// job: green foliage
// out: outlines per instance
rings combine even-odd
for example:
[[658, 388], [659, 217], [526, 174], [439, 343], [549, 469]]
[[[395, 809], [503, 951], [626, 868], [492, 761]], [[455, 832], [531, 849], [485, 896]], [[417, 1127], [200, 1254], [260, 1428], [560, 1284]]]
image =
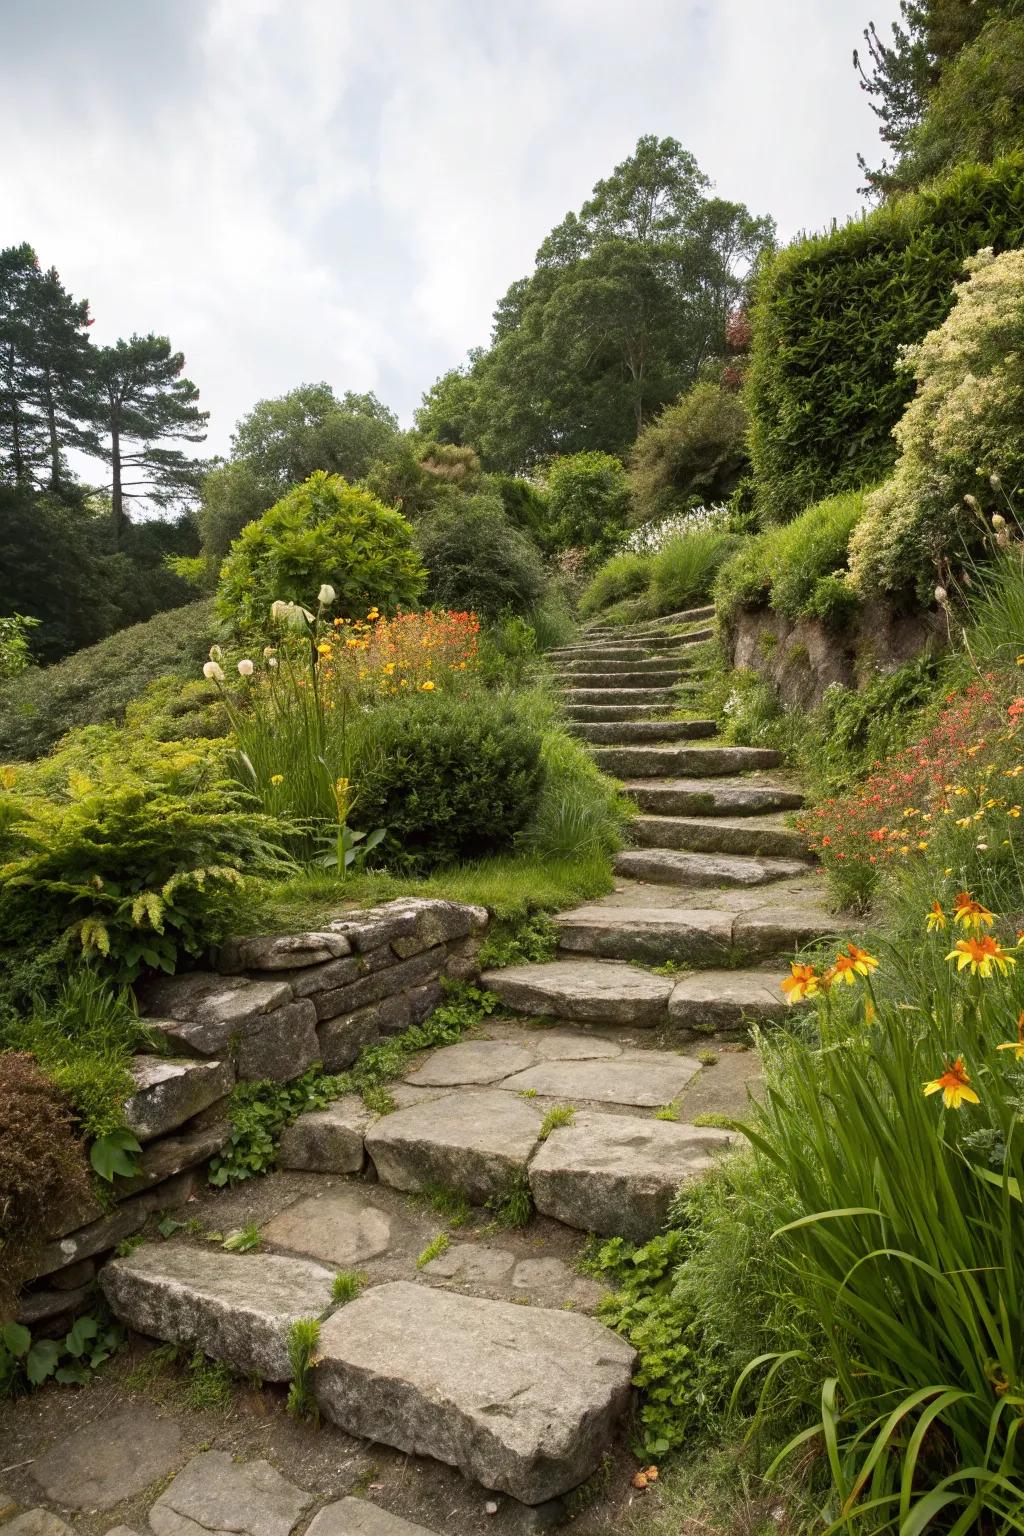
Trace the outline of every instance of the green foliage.
[[747, 413], [741, 396], [718, 383], [704, 380], [682, 395], [639, 433], [629, 459], [629, 483], [632, 521], [639, 524], [659, 519], [695, 503], [707, 505], [728, 500], [748, 466], [746, 447]]
[[555, 723], [542, 724], [542, 711], [532, 711], [529, 695], [520, 695], [520, 708], [523, 718], [533, 712], [535, 723], [543, 729], [541, 757], [542, 781], [529, 818], [518, 838], [519, 847], [552, 860], [590, 855], [607, 858], [623, 844], [623, 829], [631, 813], [631, 806], [614, 781], [602, 773], [583, 743]]
[[698, 528], [667, 540], [652, 558], [651, 573], [650, 606], [656, 615], [674, 613], [696, 605], [707, 599], [711, 592], [717, 572], [736, 547], [736, 538], [714, 527]]
[[125, 1334], [119, 1324], [91, 1314], [80, 1315], [62, 1340], [32, 1337], [29, 1329], [15, 1322], [9, 1322], [0, 1329], [0, 1400], [19, 1396], [38, 1387], [51, 1378], [61, 1384], [85, 1385], [93, 1373], [123, 1345]]
[[443, 1218], [449, 1230], [457, 1229], [467, 1225], [471, 1218], [471, 1208], [465, 1193], [437, 1183], [428, 1183], [423, 1186], [421, 1194], [434, 1212]]
[[366, 1276], [359, 1272], [344, 1269], [336, 1272], [332, 1282], [332, 1300], [335, 1304], [344, 1305], [358, 1297], [366, 1281]]
[[421, 1269], [444, 1254], [449, 1248], [451, 1240], [448, 1232], [443, 1231], [436, 1234], [419, 1254], [416, 1260], [416, 1269]]
[[527, 616], [544, 595], [546, 580], [542, 561], [534, 542], [510, 523], [497, 494], [483, 492], [449, 501], [425, 516], [417, 526], [417, 546], [428, 571], [427, 598], [433, 606], [477, 613], [483, 619], [498, 619], [505, 611]]
[[501, 1191], [486, 1200], [486, 1209], [492, 1214], [492, 1225], [498, 1229], [518, 1229], [527, 1226], [533, 1216], [533, 1203], [532, 1194], [527, 1176], [523, 1173], [511, 1179]]
[[221, 1245], [226, 1251], [244, 1253], [258, 1251], [262, 1243], [262, 1235], [257, 1224], [253, 1223], [248, 1223], [241, 1228], [227, 1235], [223, 1240]]
[[875, 481], [887, 474], [894, 457], [889, 435], [911, 394], [910, 379], [895, 368], [900, 347], [918, 341], [947, 317], [964, 260], [986, 245], [1001, 251], [1024, 244], [1024, 155], [1014, 155], [989, 166], [965, 166], [939, 184], [890, 203], [832, 233], [804, 239], [787, 247], [760, 271], [753, 314], [754, 338], [746, 402], [751, 415], [750, 449], [757, 483], [757, 507], [764, 521], [786, 522], [820, 497]]
[[575, 1116], [575, 1106], [569, 1105], [554, 1105], [549, 1108], [543, 1117], [538, 1133], [539, 1140], [545, 1141], [554, 1129], [571, 1126]]
[[620, 460], [605, 452], [592, 450], [558, 458], [552, 463], [547, 476], [549, 510], [555, 537], [560, 547], [585, 547], [596, 561], [611, 553], [621, 543], [628, 521], [629, 492], [625, 469]]
[[388, 833], [380, 851], [390, 864], [422, 869], [507, 848], [534, 812], [544, 775], [541, 733], [521, 717], [515, 698], [476, 692], [468, 696], [446, 695], [442, 701], [426, 693], [386, 700], [370, 714], [355, 717], [350, 725], [351, 774], [359, 793], [355, 816], [361, 828], [385, 827]]
[[544, 550], [551, 545], [553, 533], [547, 494], [541, 486], [526, 478], [502, 474], [489, 476], [487, 484], [500, 495], [505, 515], [512, 526], [527, 534]]
[[653, 560], [651, 555], [624, 551], [610, 556], [592, 575], [579, 600], [579, 611], [582, 618], [592, 617], [616, 602], [645, 593], [650, 586]]
[[880, 591], [898, 602], [930, 606], [935, 585], [947, 586], [960, 577], [967, 559], [982, 550], [989, 531], [987, 517], [1011, 510], [1002, 485], [1011, 493], [1024, 482], [1024, 251], [1009, 251], [995, 258], [985, 250], [967, 263], [968, 279], [957, 286], [955, 307], [942, 324], [904, 354], [903, 369], [916, 379], [917, 391], [894, 432], [900, 455], [891, 479], [868, 498], [865, 515], [851, 544], [851, 580], [863, 592]]
[[216, 625], [208, 601], [198, 602], [160, 614], [144, 623], [129, 627], [49, 667], [29, 669], [0, 685], [0, 759], [32, 758], [45, 752], [67, 731], [75, 727], [120, 719], [129, 703], [143, 693], [148, 683], [168, 673], [195, 675], [205, 660]]
[[[232, 438], [232, 466], [240, 463], [263, 489], [266, 498], [259, 513], [318, 470], [354, 481], [363, 476], [375, 460], [386, 457], [394, 448], [398, 434], [397, 418], [371, 393], [359, 395], [347, 390], [339, 400], [327, 383], [302, 385], [277, 398], [260, 400], [238, 423]], [[204, 526], [204, 549], [208, 547]]]
[[719, 617], [727, 624], [740, 608], [768, 607], [790, 621], [816, 617], [827, 623], [846, 622], [858, 605], [857, 593], [847, 589], [846, 573], [850, 536], [864, 513], [866, 492], [847, 492], [816, 503], [789, 524], [771, 528], [747, 541], [720, 570], [713, 592]]
[[156, 781], [148, 786], [129, 781], [120, 785], [86, 786], [80, 796], [61, 806], [41, 807], [32, 831], [40, 844], [0, 867], [0, 924], [10, 942], [29, 948], [60, 939], [113, 978], [130, 982], [146, 968], [173, 971], [181, 955], [198, 956], [228, 934], [245, 894], [245, 875], [282, 867], [277, 828], [273, 820], [242, 808], [233, 788], [221, 782], [185, 795]]
[[313, 1391], [311, 1378], [312, 1364], [320, 1334], [320, 1321], [315, 1318], [298, 1319], [291, 1325], [288, 1335], [288, 1354], [292, 1377], [286, 1402], [287, 1412], [296, 1418], [308, 1420], [317, 1423], [319, 1419], [319, 1410]]
[[6, 616], [0, 615], [0, 682], [4, 682], [24, 672], [33, 663], [29, 641], [29, 631], [39, 625], [40, 620], [15, 613]]
[[373, 604], [385, 611], [415, 602], [423, 586], [423, 572], [413, 547], [411, 527], [400, 514], [338, 476], [318, 471], [280, 500], [257, 521], [247, 525], [236, 540], [222, 570], [216, 605], [220, 616], [240, 632], [262, 634], [269, 620], [272, 602], [280, 600], [302, 603], [325, 582], [336, 590], [338, 613], [360, 616]]
[[546, 963], [554, 958], [558, 943], [558, 928], [545, 913], [536, 913], [516, 921], [492, 924], [480, 950], [479, 961], [481, 971], [526, 963]]
[[186, 1380], [182, 1397], [184, 1406], [196, 1412], [225, 1413], [233, 1401], [236, 1378], [227, 1362], [209, 1359], [198, 1347], [186, 1362]]

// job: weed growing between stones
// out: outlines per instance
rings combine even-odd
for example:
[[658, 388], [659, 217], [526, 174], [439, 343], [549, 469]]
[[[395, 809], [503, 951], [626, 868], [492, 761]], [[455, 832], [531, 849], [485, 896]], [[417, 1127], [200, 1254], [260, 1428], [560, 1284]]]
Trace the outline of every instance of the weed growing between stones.
[[187, 1363], [187, 1379], [183, 1392], [183, 1403], [192, 1410], [225, 1412], [231, 1404], [237, 1379], [235, 1374], [226, 1362], [211, 1359], [198, 1349], [193, 1352]]
[[492, 1215], [491, 1227], [496, 1230], [521, 1228], [528, 1224], [533, 1214], [533, 1204], [532, 1195], [527, 1177], [524, 1173], [512, 1179], [502, 1192], [490, 1197], [486, 1202], [486, 1208]]
[[708, 1068], [716, 1066], [719, 1061], [718, 1055], [715, 1051], [708, 1049], [704, 1049], [697, 1053], [697, 1059], [703, 1067]]
[[426, 1202], [434, 1212], [444, 1219], [449, 1229], [456, 1229], [465, 1226], [471, 1220], [471, 1210], [469, 1202], [464, 1193], [436, 1183], [428, 1183], [423, 1189], [417, 1198]]
[[539, 1140], [545, 1141], [554, 1129], [572, 1125], [575, 1115], [575, 1106], [569, 1105], [555, 1105], [548, 1109], [542, 1120], [539, 1132]]
[[0, 1399], [21, 1396], [51, 1379], [63, 1384], [81, 1385], [122, 1346], [125, 1336], [123, 1328], [107, 1315], [90, 1313], [78, 1317], [63, 1339], [34, 1338], [27, 1327], [12, 1321], [0, 1329]]
[[335, 1274], [332, 1284], [332, 1299], [336, 1304], [343, 1305], [357, 1298], [365, 1284], [366, 1276], [360, 1272], [349, 1270], [340, 1270]]
[[450, 1236], [445, 1230], [437, 1234], [426, 1246], [417, 1258], [416, 1267], [421, 1269], [446, 1252], [450, 1245]]
[[679, 1112], [677, 1106], [673, 1103], [669, 1103], [656, 1110], [653, 1118], [665, 1121], [670, 1121], [674, 1122], [679, 1120]]
[[546, 913], [536, 913], [523, 919], [493, 925], [480, 949], [479, 963], [482, 970], [526, 963], [546, 963], [554, 958], [558, 943], [558, 929]]
[[288, 1354], [293, 1376], [286, 1402], [286, 1410], [294, 1417], [307, 1420], [315, 1424], [319, 1423], [319, 1409], [312, 1391], [310, 1371], [320, 1334], [320, 1321], [314, 1318], [297, 1319], [290, 1328], [288, 1338]]
[[242, 1253], [256, 1252], [260, 1247], [262, 1242], [262, 1237], [258, 1227], [255, 1223], [249, 1223], [240, 1229], [230, 1233], [222, 1239], [221, 1245], [226, 1251]]

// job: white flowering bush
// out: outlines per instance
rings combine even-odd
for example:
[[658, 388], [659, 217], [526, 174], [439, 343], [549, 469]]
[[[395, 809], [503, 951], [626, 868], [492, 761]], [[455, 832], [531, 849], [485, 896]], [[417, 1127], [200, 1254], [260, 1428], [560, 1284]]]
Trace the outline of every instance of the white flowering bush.
[[981, 549], [995, 516], [1003, 518], [1024, 483], [1024, 251], [1014, 250], [995, 256], [986, 248], [968, 263], [968, 278], [956, 288], [956, 302], [948, 318], [918, 344], [904, 349], [900, 365], [913, 373], [918, 389], [894, 432], [901, 453], [892, 477], [869, 496], [865, 515], [852, 536], [850, 554], [851, 581], [863, 594], [880, 591], [898, 601], [930, 605], [936, 587], [956, 582], [963, 564]]
[[624, 547], [629, 553], [656, 554], [671, 539], [699, 530], [724, 528], [728, 513], [728, 508], [725, 504], [696, 507], [684, 512], [676, 512], [638, 527], [625, 541]]

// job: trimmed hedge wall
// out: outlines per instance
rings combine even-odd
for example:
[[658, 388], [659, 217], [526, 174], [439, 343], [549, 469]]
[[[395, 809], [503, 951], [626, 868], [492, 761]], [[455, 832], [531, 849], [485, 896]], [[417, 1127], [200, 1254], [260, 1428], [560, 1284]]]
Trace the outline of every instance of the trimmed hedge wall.
[[948, 315], [965, 258], [986, 245], [1001, 250], [1024, 246], [1024, 154], [1014, 154], [987, 166], [963, 166], [946, 180], [895, 201], [830, 233], [800, 240], [779, 252], [759, 274], [753, 311], [754, 337], [747, 391], [757, 510], [763, 522], [787, 522], [817, 498], [884, 479], [896, 456], [890, 434], [913, 390], [913, 380], [893, 368], [900, 346], [918, 340]]

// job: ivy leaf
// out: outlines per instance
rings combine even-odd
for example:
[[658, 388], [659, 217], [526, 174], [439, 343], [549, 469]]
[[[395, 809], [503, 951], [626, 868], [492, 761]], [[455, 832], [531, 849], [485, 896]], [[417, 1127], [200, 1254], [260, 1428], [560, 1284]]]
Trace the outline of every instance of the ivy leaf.
[[111, 1183], [116, 1176], [131, 1178], [140, 1171], [134, 1154], [141, 1152], [141, 1145], [133, 1134], [126, 1128], [116, 1128], [93, 1141], [90, 1150], [90, 1162], [97, 1176]]

